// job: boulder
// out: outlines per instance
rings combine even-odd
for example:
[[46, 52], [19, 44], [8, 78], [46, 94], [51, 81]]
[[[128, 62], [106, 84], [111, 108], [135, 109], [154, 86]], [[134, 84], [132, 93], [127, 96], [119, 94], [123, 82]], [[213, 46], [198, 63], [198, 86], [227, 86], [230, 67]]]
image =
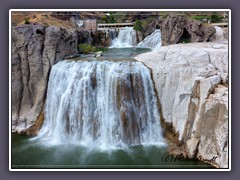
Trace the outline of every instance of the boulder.
[[[20, 25], [12, 28], [12, 39], [11, 50], [12, 54], [11, 58], [12, 67], [11, 71], [12, 75], [12, 86], [11, 90], [12, 94], [11, 98], [12, 104], [12, 131], [20, 133], [28, 131], [26, 130], [33, 126], [43, 110], [49, 73], [52, 66], [58, 59], [62, 59], [66, 55], [77, 54], [77, 33], [59, 27], [51, 26], [47, 28], [41, 25]], [[30, 133], [34, 135], [34, 132]]]
[[209, 160], [210, 163], [221, 167], [228, 167], [228, 160], [227, 156], [228, 150], [228, 85], [228, 44], [210, 42], [212, 43], [198, 43], [180, 44], [162, 47], [157, 50], [139, 55], [135, 58], [144, 63], [152, 70], [153, 78], [162, 109], [162, 115], [165, 123], [172, 124], [173, 132], [177, 132], [179, 144], [182, 144], [189, 158], [198, 158], [204, 160]]
[[102, 56], [103, 52], [102, 51], [98, 51], [94, 53], [94, 57], [98, 57]]

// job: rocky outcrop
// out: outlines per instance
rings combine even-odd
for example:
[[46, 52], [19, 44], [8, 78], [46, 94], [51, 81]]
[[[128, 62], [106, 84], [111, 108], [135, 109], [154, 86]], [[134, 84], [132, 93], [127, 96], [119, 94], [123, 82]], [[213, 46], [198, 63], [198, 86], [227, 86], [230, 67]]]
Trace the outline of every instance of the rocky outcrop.
[[[12, 28], [12, 78], [12, 94], [11, 98], [12, 104], [12, 132], [28, 132], [27, 129], [34, 126], [34, 130], [39, 128], [35, 126], [41, 126], [42, 120], [37, 121], [37, 125], [35, 123], [37, 119], [42, 119], [41, 113], [43, 109], [48, 79], [49, 72], [55, 61], [62, 58], [66, 55], [77, 54], [77, 33], [69, 31], [60, 27], [50, 26], [46, 28], [40, 25], [20, 25]], [[32, 129], [30, 135], [35, 133]]]
[[206, 42], [210, 41], [215, 38], [213, 37], [216, 31], [214, 27], [214, 26], [192, 19], [186, 15], [179, 15], [169, 14], [169, 15], [156, 18], [156, 16], [143, 20], [147, 26], [145, 25], [143, 28], [142, 32], [139, 31], [137, 35], [139, 40], [140, 41], [149, 35], [153, 33], [156, 29], [160, 29], [161, 30], [162, 38], [162, 44], [163, 46], [181, 43], [198, 42]]
[[162, 36], [162, 44], [164, 45], [168, 45], [180, 43], [195, 42], [206, 42], [214, 35], [215, 31], [216, 31], [214, 27], [208, 24], [192, 19], [184, 15], [181, 16], [172, 14], [173, 15], [169, 15], [163, 19], [159, 22], [159, 26], [161, 30]]
[[91, 36], [91, 32], [79, 29], [77, 30], [78, 34], [78, 43], [82, 43], [85, 44], [83, 43], [91, 44], [92, 40]]
[[110, 35], [109, 35], [104, 31], [96, 31], [95, 33], [91, 33], [92, 43], [93, 46], [98, 46], [107, 47], [111, 45], [111, 39]]
[[[153, 77], [162, 109], [162, 114], [164, 121], [172, 127], [171, 131], [177, 139], [182, 150], [179, 154], [185, 154], [190, 158], [198, 158], [220, 167], [224, 168], [228, 167], [228, 44], [220, 43], [191, 43], [187, 44], [181, 44], [162, 47], [157, 50], [137, 56], [136, 59], [145, 63], [148, 67], [152, 69]], [[171, 153], [177, 154], [173, 147]]]

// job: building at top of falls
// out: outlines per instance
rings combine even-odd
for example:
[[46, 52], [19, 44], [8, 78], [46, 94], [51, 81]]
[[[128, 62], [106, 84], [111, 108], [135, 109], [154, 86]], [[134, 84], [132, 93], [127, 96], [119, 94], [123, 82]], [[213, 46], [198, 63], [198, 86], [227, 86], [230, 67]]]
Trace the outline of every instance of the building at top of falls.
[[162, 134], [159, 112], [153, 84], [149, 69], [140, 62], [134, 62], [126, 61], [122, 62], [102, 61], [73, 61], [65, 60], [54, 65], [51, 71], [48, 86], [45, 113], [45, 121], [41, 130], [37, 138], [41, 140], [46, 140], [44, 144], [48, 144], [52, 145], [64, 143], [72, 143], [87, 146], [93, 146], [97, 148], [121, 148], [135, 145], [148, 144], [165, 145]]

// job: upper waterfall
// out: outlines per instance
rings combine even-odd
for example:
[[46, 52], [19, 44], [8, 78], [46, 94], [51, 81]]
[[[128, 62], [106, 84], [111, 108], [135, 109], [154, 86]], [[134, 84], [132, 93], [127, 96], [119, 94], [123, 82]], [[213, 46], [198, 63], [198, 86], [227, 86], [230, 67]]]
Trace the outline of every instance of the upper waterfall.
[[52, 144], [67, 143], [71, 143], [88, 146], [92, 146], [102, 148], [111, 148], [130, 146], [142, 144], [152, 144], [163, 145], [164, 141], [162, 136], [159, 112], [153, 84], [150, 74], [149, 69], [140, 62], [131, 62], [93, 61], [71, 61], [65, 60], [58, 63], [53, 66], [50, 74], [45, 111], [45, 121], [41, 130], [37, 138], [46, 139], [48, 143]]
[[112, 42], [112, 46], [111, 44], [110, 48], [120, 48], [133, 47], [137, 45], [137, 41], [136, 32], [133, 28], [134, 27], [126, 27], [124, 28], [119, 30], [118, 37], [113, 39]]
[[153, 33], [146, 37], [145, 38], [145, 39], [138, 44], [137, 47], [145, 48], [149, 48], [153, 50], [157, 48], [161, 47], [162, 42], [161, 39], [161, 33], [160, 29], [156, 29]]
[[217, 26], [214, 26], [214, 27], [216, 30], [216, 32], [214, 36], [214, 41], [220, 42], [218, 41], [224, 41], [225, 40], [224, 37], [224, 32], [222, 28]]

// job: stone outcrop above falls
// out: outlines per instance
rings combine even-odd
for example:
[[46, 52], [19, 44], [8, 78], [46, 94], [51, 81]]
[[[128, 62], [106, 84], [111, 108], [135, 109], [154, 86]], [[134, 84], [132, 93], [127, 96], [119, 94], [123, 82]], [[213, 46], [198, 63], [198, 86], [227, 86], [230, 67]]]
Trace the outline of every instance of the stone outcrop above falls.
[[58, 27], [52, 26], [46, 27], [39, 25], [22, 25], [20, 26], [16, 26], [12, 28], [12, 49], [11, 47], [12, 55], [11, 57], [12, 61], [12, 99], [12, 131], [23, 132], [30, 127], [35, 128], [26, 133], [34, 134], [34, 129], [38, 129], [41, 124], [43, 114], [41, 113], [43, 109], [49, 73], [50, 70], [55, 61], [62, 58], [66, 55], [77, 54], [77, 33]]
[[205, 42], [210, 41], [212, 37], [215, 33], [216, 32], [215, 28], [211, 25], [203, 22], [192, 19], [184, 15], [180, 16], [171, 14], [173, 15], [169, 15], [165, 18], [160, 20], [159, 22], [159, 26], [161, 30], [162, 36], [162, 42], [163, 46], [168, 45], [180, 43], [195, 42]]
[[181, 44], [162, 47], [155, 51], [139, 55], [135, 58], [144, 63], [152, 70], [155, 85], [162, 108], [162, 114], [165, 122], [171, 125], [173, 129], [177, 134], [178, 142], [184, 150], [187, 157], [192, 158], [197, 158], [208, 161], [217, 166], [224, 168], [228, 167], [228, 44], [220, 43], [191, 43], [187, 44]]
[[214, 40], [215, 40], [214, 34], [215, 36], [216, 31], [215, 27], [210, 24], [204, 23], [200, 21], [192, 19], [186, 15], [181, 15], [169, 14], [169, 15], [152, 19], [148, 24], [143, 30], [142, 32], [138, 32], [138, 38], [140, 41], [146, 37], [147, 36], [153, 33], [156, 29], [161, 29], [162, 43], [163, 46], [181, 43], [198, 42], [210, 42]]

